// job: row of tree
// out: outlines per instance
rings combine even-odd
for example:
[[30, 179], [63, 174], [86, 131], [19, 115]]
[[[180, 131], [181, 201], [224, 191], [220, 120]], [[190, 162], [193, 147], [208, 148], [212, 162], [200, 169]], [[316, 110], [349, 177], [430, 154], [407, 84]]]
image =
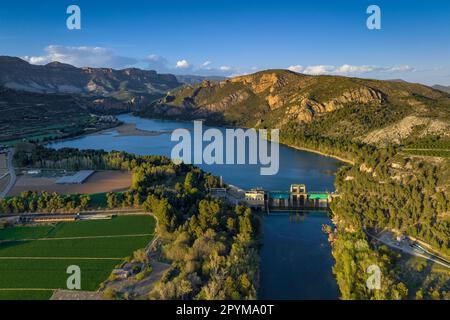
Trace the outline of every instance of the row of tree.
[[82, 210], [86, 210], [89, 206], [91, 199], [89, 195], [80, 195], [76, 194], [72, 195], [63, 195], [56, 193], [43, 192], [39, 194], [37, 192], [27, 191], [21, 194], [20, 196], [8, 198], [0, 200], [0, 213], [9, 214], [16, 213], [53, 212], [78, 212]]

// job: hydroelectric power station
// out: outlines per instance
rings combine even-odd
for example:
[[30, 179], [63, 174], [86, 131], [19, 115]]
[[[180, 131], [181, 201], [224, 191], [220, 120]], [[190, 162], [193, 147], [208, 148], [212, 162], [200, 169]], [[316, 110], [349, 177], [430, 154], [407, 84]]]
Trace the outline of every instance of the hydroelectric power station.
[[231, 201], [237, 203], [242, 203], [253, 209], [270, 212], [270, 210], [294, 210], [309, 209], [324, 210], [328, 209], [330, 204], [334, 198], [338, 196], [337, 193], [324, 191], [307, 191], [306, 184], [291, 184], [289, 191], [268, 191], [261, 188], [256, 188], [249, 190], [243, 190], [234, 186], [230, 186], [227, 188], [216, 188], [211, 190], [214, 197], [226, 198]]

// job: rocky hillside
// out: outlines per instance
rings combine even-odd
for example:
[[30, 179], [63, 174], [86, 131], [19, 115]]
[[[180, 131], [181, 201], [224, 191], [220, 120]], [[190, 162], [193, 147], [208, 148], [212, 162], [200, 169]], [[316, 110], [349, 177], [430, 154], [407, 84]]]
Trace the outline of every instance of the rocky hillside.
[[[238, 77], [217, 82], [203, 81], [200, 85], [186, 86], [168, 93], [165, 97], [145, 108], [140, 114], [150, 117], [167, 117], [179, 119], [206, 119], [211, 122], [258, 127], [281, 128], [296, 126], [300, 127], [311, 134], [364, 140], [370, 143], [382, 143], [384, 137], [374, 131], [389, 127], [390, 133], [389, 138], [405, 139], [411, 135], [449, 134], [450, 114], [450, 95], [423, 85], [404, 82], [372, 80], [333, 76], [312, 76], [299, 74], [284, 70], [268, 70], [250, 75]], [[406, 121], [408, 116], [415, 120], [411, 122]]]
[[216, 76], [208, 76], [188, 75], [176, 75], [177, 80], [181, 83], [183, 84], [192, 85], [196, 85], [201, 83], [206, 80], [209, 81], [221, 81], [226, 79], [226, 77]]
[[172, 75], [158, 74], [154, 71], [141, 70], [133, 68], [118, 70], [107, 68], [77, 68], [71, 65], [54, 62], [42, 66], [30, 64], [22, 59], [14, 57], [0, 56], [0, 85], [7, 88], [37, 93], [50, 93], [79, 94], [90, 97], [100, 109], [122, 108], [136, 109], [161, 97], [169, 90], [180, 86], [182, 84]]

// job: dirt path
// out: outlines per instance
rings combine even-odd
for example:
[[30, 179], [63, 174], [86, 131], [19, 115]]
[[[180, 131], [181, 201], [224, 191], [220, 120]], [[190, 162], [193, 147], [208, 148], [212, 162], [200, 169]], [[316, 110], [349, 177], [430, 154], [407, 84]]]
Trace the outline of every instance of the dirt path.
[[42, 288], [0, 288], [0, 291], [54, 291], [58, 289]]

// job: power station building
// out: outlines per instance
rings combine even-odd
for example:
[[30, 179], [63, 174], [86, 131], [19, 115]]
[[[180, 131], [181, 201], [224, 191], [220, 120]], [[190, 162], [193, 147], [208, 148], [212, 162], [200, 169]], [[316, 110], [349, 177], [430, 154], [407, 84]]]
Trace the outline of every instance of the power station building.
[[280, 209], [289, 209], [312, 208], [328, 208], [333, 196], [334, 195], [327, 192], [307, 192], [306, 185], [302, 184], [292, 184], [289, 191], [271, 191], [267, 192], [261, 189], [253, 189], [245, 193], [245, 201], [249, 207], [258, 208], [269, 206], [269, 208]]

